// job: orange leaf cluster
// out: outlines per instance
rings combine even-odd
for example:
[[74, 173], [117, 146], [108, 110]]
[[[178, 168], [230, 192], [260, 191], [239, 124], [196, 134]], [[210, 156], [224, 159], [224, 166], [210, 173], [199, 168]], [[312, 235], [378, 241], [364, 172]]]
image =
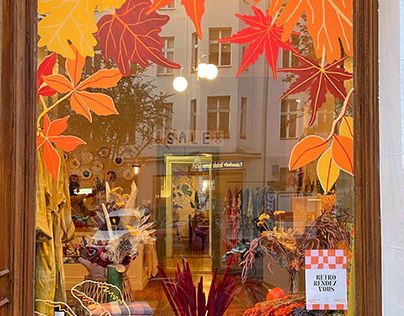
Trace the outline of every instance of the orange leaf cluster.
[[43, 148], [43, 158], [46, 167], [56, 181], [59, 177], [61, 159], [57, 150], [55, 147], [56, 146], [62, 149], [66, 152], [70, 152], [77, 148], [79, 145], [86, 144], [86, 142], [75, 136], [60, 135], [67, 130], [68, 125], [67, 123], [69, 116], [59, 119], [57, 119], [51, 122], [48, 115], [44, 115], [43, 127], [38, 130], [37, 141], [37, 149]]
[[66, 59], [66, 63], [65, 65], [68, 77], [58, 74], [43, 77], [46, 84], [53, 89], [60, 93], [71, 95], [70, 102], [71, 107], [75, 112], [84, 116], [91, 122], [92, 120], [92, 116], [90, 110], [99, 115], [105, 116], [113, 114], [118, 114], [114, 103], [111, 97], [101, 93], [96, 93], [84, 91], [89, 88], [107, 88], [116, 86], [122, 76], [118, 69], [103, 69], [98, 71], [86, 79], [80, 82], [85, 62], [85, 59], [81, 56], [76, 48], [72, 47], [75, 55], [75, 59]]

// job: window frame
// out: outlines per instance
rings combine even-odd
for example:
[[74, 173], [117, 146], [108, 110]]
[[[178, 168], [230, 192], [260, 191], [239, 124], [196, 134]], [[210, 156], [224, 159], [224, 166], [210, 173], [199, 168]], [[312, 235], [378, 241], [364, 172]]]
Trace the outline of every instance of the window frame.
[[[166, 58], [170, 60], [174, 60], [175, 58], [175, 37], [173, 36], [165, 36], [161, 38], [164, 40], [164, 45], [162, 49], [162, 55]], [[156, 75], [159, 76], [174, 76], [174, 70], [173, 68], [169, 68], [158, 65], [156, 65]], [[172, 48], [168, 48], [168, 40], [172, 38], [173, 43], [173, 47]], [[171, 52], [173, 53], [172, 57], [168, 57], [168, 53], [172, 53]], [[163, 72], [159, 72], [160, 69], [163, 69]]]
[[[230, 30], [230, 35], [232, 31], [232, 27], [211, 27], [213, 28], [209, 28], [208, 50], [208, 55], [209, 63], [213, 63], [210, 58], [211, 54], [211, 45], [213, 44], [217, 44], [218, 46], [218, 63], [216, 66], [219, 68], [228, 68], [232, 67], [233, 57], [232, 51], [232, 47], [231, 43], [224, 43], [218, 42], [218, 39], [219, 39], [223, 38], [222, 35], [223, 30]], [[225, 44], [230, 46], [230, 59], [229, 64], [223, 64], [221, 63], [222, 57], [222, 48]], [[219, 38], [217, 39], [215, 40], [211, 40], [210, 31], [212, 30], [218, 30], [219, 32]]]
[[[241, 97], [240, 102], [240, 120], [239, 125], [240, 123], [239, 130], [239, 138], [244, 140], [247, 139], [247, 131], [248, 111], [248, 98], [246, 97]], [[245, 99], [245, 103], [243, 102]]]
[[[231, 96], [227, 95], [223, 96], [208, 96], [207, 99], [207, 130], [212, 132], [219, 131], [222, 133], [222, 137], [225, 139], [230, 139], [230, 129], [231, 119], [230, 121]], [[220, 114], [222, 113], [228, 113], [228, 117], [229, 115], [227, 130], [222, 130], [220, 124]], [[209, 129], [209, 113], [216, 113], [216, 129], [212, 130], [213, 129]], [[222, 110], [224, 109], [220, 109], [220, 98], [228, 98], [228, 109]], [[216, 107], [214, 111], [209, 109], [209, 99], [216, 99]]]
[[[0, 297], [0, 315], [20, 316], [22, 311], [33, 314], [33, 304], [34, 282], [26, 282], [35, 278], [34, 268], [35, 224], [35, 186], [36, 162], [35, 138], [36, 96], [36, 45], [37, 1], [25, 0], [3, 0], [2, 25], [3, 40], [2, 59], [2, 91], [0, 123], [4, 145], [0, 161], [2, 170], [7, 170], [2, 175], [2, 184], [9, 189], [0, 200], [10, 235], [7, 240], [0, 240], [6, 253], [10, 270], [0, 278], [8, 278], [7, 297]], [[354, 4], [354, 38], [355, 64], [354, 68], [355, 104], [354, 111], [355, 137], [355, 233], [356, 315], [376, 316], [382, 315], [381, 248], [379, 160], [378, 87], [379, 78], [378, 73], [378, 1], [356, 0]]]

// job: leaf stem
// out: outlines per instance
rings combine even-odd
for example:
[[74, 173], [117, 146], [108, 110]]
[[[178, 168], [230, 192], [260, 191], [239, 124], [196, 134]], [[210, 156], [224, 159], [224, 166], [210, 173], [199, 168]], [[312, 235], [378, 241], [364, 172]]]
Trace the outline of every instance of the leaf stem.
[[37, 119], [37, 124], [39, 127], [41, 119], [49, 112], [52, 110], [62, 102], [68, 98], [73, 92], [73, 90], [72, 90], [64, 96], [55, 102], [52, 106], [48, 107], [44, 107], [44, 109], [39, 115]]
[[327, 142], [330, 141], [335, 133], [337, 125], [343, 118], [345, 115], [347, 111], [349, 103], [349, 100], [354, 90], [354, 88], [352, 88], [348, 93], [344, 101], [344, 103], [341, 111], [337, 118], [333, 121], [333, 123], [331, 131], [327, 139], [326, 140]]

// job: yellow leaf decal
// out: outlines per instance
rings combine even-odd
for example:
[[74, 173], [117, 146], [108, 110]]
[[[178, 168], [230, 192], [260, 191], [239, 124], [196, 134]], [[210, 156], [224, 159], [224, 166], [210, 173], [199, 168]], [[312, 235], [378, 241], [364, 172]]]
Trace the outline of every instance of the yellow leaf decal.
[[39, 5], [39, 13], [46, 15], [38, 24], [38, 31], [40, 38], [38, 44], [40, 48], [46, 46], [49, 51], [55, 52], [67, 58], [73, 59], [75, 55], [71, 48], [69, 41], [75, 46], [83, 57], [94, 55], [94, 47], [96, 44], [96, 40], [93, 35], [97, 30], [97, 26], [94, 19], [94, 12], [99, 0], [40, 0]]
[[97, 9], [98, 11], [102, 11], [113, 8], [118, 9], [124, 4], [126, 0], [98, 0]]
[[323, 189], [325, 194], [329, 192], [337, 180], [340, 174], [340, 170], [333, 160], [331, 151], [331, 147], [323, 153], [323, 154], [319, 159], [317, 165], [317, 174], [321, 185]]
[[339, 135], [351, 138], [353, 138], [353, 118], [350, 116], [346, 116], [342, 119], [341, 124], [339, 130]]

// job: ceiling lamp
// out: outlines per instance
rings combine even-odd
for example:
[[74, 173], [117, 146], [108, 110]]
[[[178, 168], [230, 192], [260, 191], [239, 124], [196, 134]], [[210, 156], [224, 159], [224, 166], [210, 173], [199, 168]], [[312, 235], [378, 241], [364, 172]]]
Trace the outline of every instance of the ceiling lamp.
[[206, 68], [206, 78], [209, 80], [214, 80], [218, 75], [218, 69], [216, 65], [212, 64], [208, 64]]
[[188, 86], [188, 82], [186, 78], [181, 76], [179, 76], [174, 79], [173, 84], [174, 89], [178, 92], [182, 92], [186, 90]]

